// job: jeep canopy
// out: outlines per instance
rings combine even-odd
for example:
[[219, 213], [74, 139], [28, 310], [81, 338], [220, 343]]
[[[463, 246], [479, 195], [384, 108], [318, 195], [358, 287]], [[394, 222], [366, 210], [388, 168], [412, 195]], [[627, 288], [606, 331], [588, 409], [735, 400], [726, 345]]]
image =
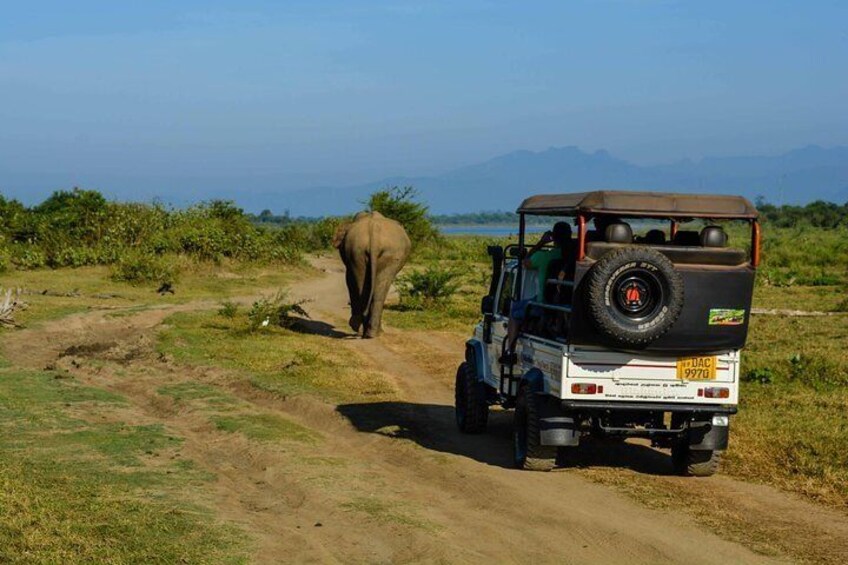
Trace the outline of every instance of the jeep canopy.
[[751, 202], [741, 196], [692, 194], [652, 192], [603, 190], [588, 192], [531, 196], [523, 201], [516, 213], [531, 215], [556, 215], [569, 216], [581, 214], [610, 214], [620, 216], [640, 216], [660, 218], [714, 218], [754, 220], [758, 217], [758, 212]]

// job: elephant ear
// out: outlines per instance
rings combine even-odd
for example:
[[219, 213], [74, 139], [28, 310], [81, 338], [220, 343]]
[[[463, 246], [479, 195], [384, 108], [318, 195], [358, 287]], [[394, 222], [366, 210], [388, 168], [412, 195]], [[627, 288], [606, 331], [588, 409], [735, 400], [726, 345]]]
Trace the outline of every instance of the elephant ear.
[[349, 229], [353, 222], [347, 222], [342, 224], [337, 227], [333, 237], [332, 244], [334, 248], [339, 248], [342, 244]]

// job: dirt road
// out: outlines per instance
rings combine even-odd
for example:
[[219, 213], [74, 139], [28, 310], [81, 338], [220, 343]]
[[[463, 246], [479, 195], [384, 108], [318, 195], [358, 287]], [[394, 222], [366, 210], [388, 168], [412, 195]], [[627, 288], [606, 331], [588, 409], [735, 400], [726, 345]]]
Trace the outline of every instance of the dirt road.
[[[353, 339], [345, 326], [347, 297], [340, 263], [325, 258], [315, 263], [324, 275], [296, 284], [292, 294], [311, 299], [309, 314], [323, 323], [327, 348], [345, 348], [392, 378], [398, 391], [398, 401], [334, 405], [305, 397], [282, 399], [256, 389], [218, 369], [184, 367], [155, 357], [151, 346], [156, 328], [176, 309], [209, 308], [207, 303], [142, 311], [119, 319], [92, 312], [15, 334], [5, 345], [6, 355], [15, 364], [40, 368], [49, 363], [62, 363], [80, 381], [120, 393], [129, 400], [125, 407], [100, 416], [133, 423], [161, 423], [185, 440], [178, 454], [217, 476], [211, 487], [196, 494], [199, 502], [213, 509], [217, 517], [238, 524], [254, 538], [257, 562], [370, 562], [751, 563], [783, 558], [842, 561], [848, 556], [848, 518], [772, 489], [720, 477], [702, 480], [667, 477], [664, 456], [639, 444], [615, 447], [612, 459], [587, 459], [586, 464], [611, 467], [625, 478], [635, 465], [621, 462], [632, 458], [657, 480], [694, 497], [712, 499], [717, 515], [751, 524], [751, 540], [743, 528], [725, 540], [685, 513], [653, 510], [572, 468], [545, 474], [519, 471], [509, 468], [511, 413], [494, 412], [488, 435], [460, 436], [453, 423], [452, 376], [463, 354], [463, 337], [447, 333], [389, 330], [380, 340]], [[255, 442], [217, 430], [202, 412], [178, 404], [158, 392], [164, 384], [197, 381], [221, 387], [261, 410], [278, 413], [323, 435], [320, 443], [296, 449]], [[68, 346], [95, 345], [91, 350], [102, 359], [122, 359], [123, 372], [134, 366], [130, 377], [120, 375], [111, 367], [69, 363]], [[770, 537], [782, 537], [782, 543], [768, 543]]]

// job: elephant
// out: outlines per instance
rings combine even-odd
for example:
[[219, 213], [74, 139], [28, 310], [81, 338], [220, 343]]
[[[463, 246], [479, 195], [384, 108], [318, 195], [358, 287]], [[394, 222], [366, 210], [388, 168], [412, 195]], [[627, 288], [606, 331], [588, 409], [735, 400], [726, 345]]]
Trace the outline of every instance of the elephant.
[[381, 320], [385, 300], [392, 283], [410, 255], [411, 242], [401, 223], [374, 212], [359, 212], [351, 222], [340, 227], [335, 236], [334, 243], [346, 268], [346, 281], [349, 294], [351, 315], [349, 321], [350, 328], [358, 333], [361, 327], [363, 338], [375, 338], [381, 333]]

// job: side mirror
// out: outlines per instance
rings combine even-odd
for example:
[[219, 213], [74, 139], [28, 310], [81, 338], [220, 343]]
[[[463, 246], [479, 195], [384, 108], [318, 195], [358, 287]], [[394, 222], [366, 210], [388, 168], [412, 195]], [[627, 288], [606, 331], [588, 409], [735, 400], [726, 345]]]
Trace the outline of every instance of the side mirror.
[[494, 296], [490, 295], [487, 295], [482, 298], [481, 303], [481, 311], [483, 315], [490, 315], [494, 313]]

